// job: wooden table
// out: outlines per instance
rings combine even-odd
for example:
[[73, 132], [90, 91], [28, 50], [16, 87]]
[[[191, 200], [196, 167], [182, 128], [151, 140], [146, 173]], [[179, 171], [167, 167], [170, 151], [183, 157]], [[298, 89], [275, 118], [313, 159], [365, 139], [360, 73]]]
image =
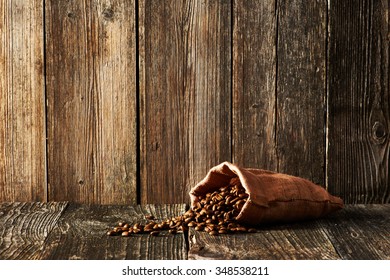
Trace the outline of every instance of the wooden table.
[[103, 205], [83, 205], [64, 202], [50, 202], [48, 203], [0, 203], [0, 259], [390, 259], [390, 205], [349, 205], [340, 211], [320, 220], [279, 225], [271, 225], [259, 227], [258, 232], [253, 234], [238, 234], [214, 236], [192, 230], [185, 234], [170, 235], [164, 233], [156, 237], [144, 234], [130, 237], [106, 236], [106, 230], [120, 221], [137, 222], [145, 222], [144, 216], [151, 213], [158, 219], [164, 219], [182, 214], [186, 208], [185, 204], [170, 205], [121, 206]]

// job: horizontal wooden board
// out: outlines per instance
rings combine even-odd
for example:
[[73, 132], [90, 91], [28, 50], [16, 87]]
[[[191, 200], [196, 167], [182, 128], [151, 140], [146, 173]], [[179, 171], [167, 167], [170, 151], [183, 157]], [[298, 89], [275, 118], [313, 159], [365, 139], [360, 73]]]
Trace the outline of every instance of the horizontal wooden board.
[[322, 229], [321, 223], [315, 221], [301, 223], [271, 226], [257, 228], [259, 232], [250, 234], [231, 234], [215, 236], [211, 236], [207, 233], [203, 232], [199, 232], [191, 229], [189, 235], [189, 241], [190, 247], [188, 255], [189, 259], [281, 259], [338, 259], [339, 257], [325, 233]]
[[203, 232], [197, 232], [191, 229], [188, 235], [184, 234], [171, 235], [163, 232], [157, 238], [147, 234], [128, 237], [106, 235], [107, 230], [121, 221], [146, 223], [145, 216], [152, 213], [158, 221], [182, 214], [185, 210], [185, 204], [169, 205], [122, 206], [104, 205], [91, 205], [69, 204], [65, 202], [51, 202], [49, 203], [0, 203], [0, 259], [137, 259], [141, 260], [156, 259], [315, 259], [390, 260], [390, 205], [348, 205], [342, 210], [321, 219], [304, 222], [261, 226], [255, 234], [236, 234], [213, 236]]
[[52, 202], [50, 203], [6, 203], [0, 204], [0, 259], [25, 259], [39, 259], [44, 241], [55, 226], [58, 220], [67, 206], [67, 202]]
[[135, 206], [85, 205], [71, 204], [64, 215], [60, 220], [57, 227], [51, 232], [44, 246], [43, 250], [42, 259], [139, 259], [143, 260], [150, 259], [187, 259], [187, 254], [184, 234], [171, 235], [166, 232], [156, 237], [147, 234], [128, 237], [106, 235], [108, 229], [113, 227], [121, 221], [125, 221], [132, 224], [137, 222], [146, 223], [145, 215], [152, 214], [157, 220], [161, 220], [180, 215], [185, 211], [185, 204], [154, 206], [155, 205]]
[[390, 205], [356, 205], [344, 207], [345, 209], [337, 213], [322, 223], [322, 227], [326, 232], [330, 240], [340, 256], [344, 259], [361, 260], [390, 259]]
[[191, 229], [189, 236], [190, 249], [188, 255], [189, 259], [348, 259], [357, 260], [361, 259], [370, 260], [380, 259], [385, 260], [390, 258], [390, 205], [347, 205], [344, 209], [319, 220], [299, 223], [260, 227], [256, 234], [242, 234], [211, 236], [203, 232], [197, 232]]

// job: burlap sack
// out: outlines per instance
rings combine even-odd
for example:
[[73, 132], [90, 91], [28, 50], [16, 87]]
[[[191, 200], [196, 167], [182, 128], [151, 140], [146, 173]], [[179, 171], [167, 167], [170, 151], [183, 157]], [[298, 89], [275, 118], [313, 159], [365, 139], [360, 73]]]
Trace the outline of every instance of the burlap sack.
[[239, 180], [250, 196], [236, 218], [239, 222], [254, 225], [259, 225], [264, 223], [283, 222], [287, 222], [318, 218], [337, 210], [343, 208], [343, 201], [339, 198], [331, 195], [323, 188], [305, 179], [288, 175], [260, 169], [246, 168], [241, 168], [229, 162], [225, 162], [210, 169], [206, 177], [193, 188], [190, 192], [192, 207], [198, 201], [198, 197], [206, 193], [215, 191], [222, 187]]

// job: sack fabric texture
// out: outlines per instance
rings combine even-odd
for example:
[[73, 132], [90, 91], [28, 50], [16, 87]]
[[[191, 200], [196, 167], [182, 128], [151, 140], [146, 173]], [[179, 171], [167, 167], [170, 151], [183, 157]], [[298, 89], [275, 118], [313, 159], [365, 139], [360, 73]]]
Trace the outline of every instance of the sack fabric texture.
[[266, 170], [250, 168], [241, 168], [234, 164], [228, 162], [224, 162], [212, 168], [211, 168], [205, 178], [201, 181], [190, 191], [191, 203], [193, 207], [198, 201], [198, 197], [210, 192], [216, 191], [220, 188], [228, 185], [240, 183], [249, 195], [247, 200], [240, 212], [236, 218], [237, 222], [255, 225], [260, 225], [265, 223], [284, 222], [289, 222], [319, 218], [344, 207], [342, 199], [331, 195], [322, 187], [308, 180], [302, 178]]

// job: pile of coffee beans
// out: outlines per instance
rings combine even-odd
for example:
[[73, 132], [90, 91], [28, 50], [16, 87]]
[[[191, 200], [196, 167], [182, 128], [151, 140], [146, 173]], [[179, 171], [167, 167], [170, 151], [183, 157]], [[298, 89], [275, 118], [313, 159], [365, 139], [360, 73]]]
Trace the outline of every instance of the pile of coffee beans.
[[235, 219], [240, 212], [248, 197], [248, 195], [239, 182], [236, 182], [220, 188], [212, 193], [207, 193], [203, 196], [199, 196], [197, 201], [192, 209], [188, 210], [185, 214], [159, 222], [154, 222], [154, 217], [150, 215], [144, 217], [150, 221], [144, 225], [137, 223], [133, 225], [123, 222], [120, 223], [115, 227], [107, 232], [107, 235], [114, 236], [118, 235], [127, 236], [133, 234], [148, 233], [156, 237], [161, 231], [165, 230], [172, 234], [187, 231], [189, 227], [193, 227], [195, 230], [207, 232], [211, 235], [248, 232], [251, 233], [256, 232], [256, 229], [247, 227], [238, 223]]

